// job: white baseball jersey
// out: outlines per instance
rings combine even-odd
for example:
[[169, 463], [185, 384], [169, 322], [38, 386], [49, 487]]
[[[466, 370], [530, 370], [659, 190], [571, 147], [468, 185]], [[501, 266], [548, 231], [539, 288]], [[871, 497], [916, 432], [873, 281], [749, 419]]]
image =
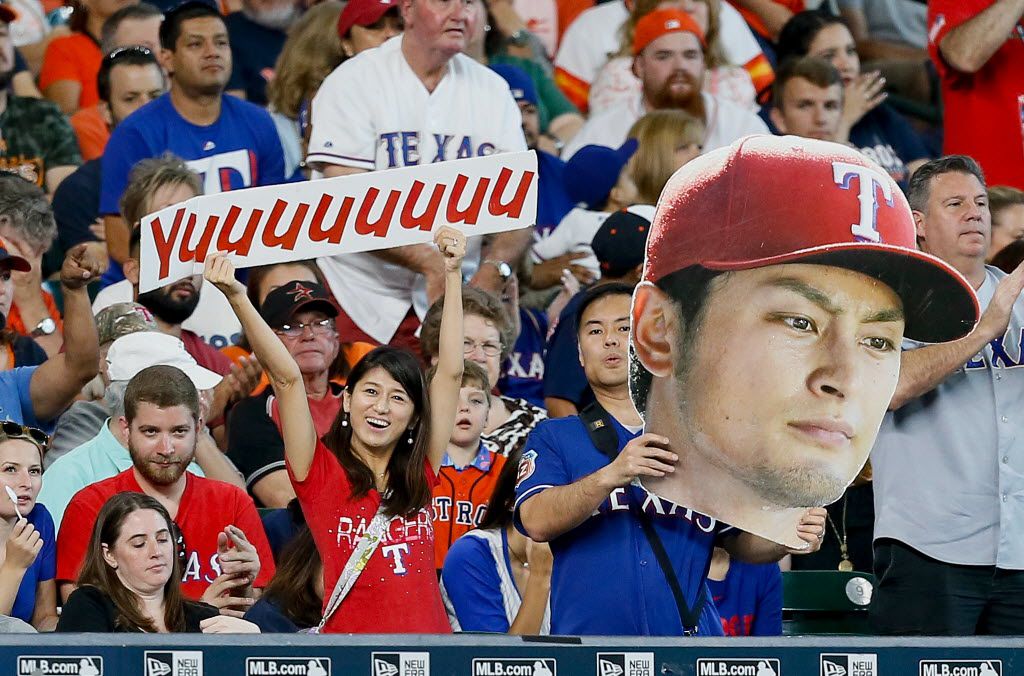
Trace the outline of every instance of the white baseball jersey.
[[[433, 92], [428, 92], [401, 52], [402, 35], [342, 63], [322, 84], [312, 103], [312, 133], [306, 162], [347, 166], [370, 170], [392, 168], [507, 152], [526, 151], [519, 110], [504, 79], [461, 53], [449, 60], [447, 71]], [[382, 344], [389, 342], [411, 306], [422, 320], [428, 307], [423, 276], [368, 253], [355, 253], [317, 260], [338, 302], [358, 327]], [[471, 271], [479, 263], [480, 238], [471, 238], [464, 270]]]
[[[763, 121], [750, 110], [703, 92], [706, 132], [703, 147], [705, 153], [727, 145], [744, 136], [752, 134], [768, 134], [769, 130]], [[630, 127], [646, 112], [641, 99], [637, 97], [632, 100], [607, 109], [591, 117], [563, 150], [563, 159], [568, 159], [583, 146], [594, 144], [617, 148], [626, 140]]]
[[[600, 4], [581, 13], [565, 31], [554, 65], [579, 80], [588, 84], [592, 83], [611, 56], [619, 53], [621, 49], [619, 30], [628, 17], [629, 12], [622, 0], [616, 0]], [[743, 66], [760, 55], [762, 51], [756, 39], [740, 13], [730, 3], [722, 1], [720, 9], [719, 20], [719, 38], [726, 61], [731, 65]]]

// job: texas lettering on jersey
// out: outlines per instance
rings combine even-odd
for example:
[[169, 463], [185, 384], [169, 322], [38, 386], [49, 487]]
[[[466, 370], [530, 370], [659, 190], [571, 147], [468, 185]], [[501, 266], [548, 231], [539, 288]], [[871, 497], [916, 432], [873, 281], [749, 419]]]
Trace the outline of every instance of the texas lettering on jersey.
[[[433, 551], [434, 531], [429, 511], [424, 507], [418, 511], [414, 517], [395, 516], [390, 519], [384, 536], [379, 545], [379, 551], [389, 562], [395, 575], [404, 575], [408, 572], [407, 557], [410, 553], [412, 544], [420, 542], [431, 552]], [[338, 521], [336, 541], [339, 547], [344, 543], [347, 548], [354, 549], [370, 524], [370, 520], [361, 517], [356, 519], [342, 515]]]
[[[994, 339], [988, 344], [992, 351], [991, 361], [987, 356], [984, 351], [980, 352], [972, 359], [965, 364], [964, 369], [969, 371], [986, 369], [990, 367], [995, 369], [1014, 368], [1024, 365], [1024, 327], [1018, 336], [1010, 336], [1012, 329], [1006, 332], [1003, 337]], [[1016, 360], [1007, 350], [1007, 341], [1016, 351]]]
[[[392, 168], [461, 159], [492, 154], [496, 147], [494, 143], [474, 141], [473, 137], [432, 133], [434, 151], [424, 156], [421, 151], [420, 134], [415, 131], [394, 131], [379, 134], [379, 142], [387, 156], [386, 168]], [[429, 162], [424, 161], [430, 156]]]
[[[651, 516], [669, 516], [686, 519], [692, 523], [700, 530], [705, 533], [714, 533], [717, 523], [715, 519], [686, 508], [682, 507], [644, 491], [645, 497], [641, 507], [644, 512]], [[620, 487], [613, 490], [607, 499], [599, 505], [598, 509], [592, 516], [602, 513], [629, 511], [629, 499], [626, 493], [626, 487]]]

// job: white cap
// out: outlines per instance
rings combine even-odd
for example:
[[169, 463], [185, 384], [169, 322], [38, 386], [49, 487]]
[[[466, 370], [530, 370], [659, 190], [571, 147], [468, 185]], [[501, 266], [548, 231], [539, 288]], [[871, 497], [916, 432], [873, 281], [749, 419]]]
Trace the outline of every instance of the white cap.
[[179, 339], [169, 335], [157, 332], [145, 331], [122, 336], [112, 343], [107, 354], [108, 375], [111, 381], [128, 381], [145, 368], [157, 365], [173, 366], [184, 372], [199, 390], [213, 389], [222, 379], [221, 375], [199, 365], [187, 351], [183, 342]]

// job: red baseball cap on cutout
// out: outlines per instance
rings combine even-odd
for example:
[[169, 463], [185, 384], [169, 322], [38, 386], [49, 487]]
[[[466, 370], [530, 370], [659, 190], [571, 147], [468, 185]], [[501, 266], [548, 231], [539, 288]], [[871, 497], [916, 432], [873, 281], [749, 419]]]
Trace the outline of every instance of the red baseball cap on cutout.
[[719, 271], [742, 270], [787, 263], [810, 263], [847, 268], [875, 278], [890, 286], [903, 301], [906, 338], [934, 344], [959, 339], [971, 332], [979, 316], [979, 302], [969, 282], [948, 263], [916, 249], [916, 232], [909, 204], [899, 187], [883, 168], [853, 149], [836, 143], [794, 137], [750, 136], [688, 162], [671, 177], [661, 195], [647, 244], [643, 280], [655, 282], [674, 272], [696, 265]]
[[337, 27], [339, 38], [345, 38], [353, 26], [357, 25], [365, 27], [373, 24], [380, 20], [387, 11], [398, 6], [398, 0], [348, 0], [339, 17]]
[[650, 43], [664, 35], [676, 32], [689, 32], [694, 34], [706, 49], [706, 42], [704, 34], [700, 27], [690, 15], [679, 9], [666, 8], [653, 11], [640, 18], [635, 26], [633, 44], [633, 56], [637, 55]]

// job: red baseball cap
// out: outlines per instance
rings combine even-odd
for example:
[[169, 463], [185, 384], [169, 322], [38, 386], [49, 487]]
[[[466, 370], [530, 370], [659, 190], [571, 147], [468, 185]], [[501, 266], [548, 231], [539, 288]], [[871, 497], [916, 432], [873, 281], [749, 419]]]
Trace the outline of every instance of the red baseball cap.
[[916, 249], [915, 227], [909, 205], [899, 186], [880, 166], [852, 148], [835, 143], [795, 137], [750, 136], [691, 161], [673, 175], [661, 194], [647, 245], [643, 280], [655, 282], [674, 272], [696, 265], [716, 271], [744, 270], [786, 263], [810, 263], [847, 268], [878, 279], [892, 288], [903, 301], [907, 338], [934, 344], [959, 339], [971, 332], [979, 316], [979, 302], [969, 282], [948, 263]]
[[640, 18], [635, 26], [633, 42], [633, 56], [637, 55], [652, 42], [664, 35], [676, 32], [690, 32], [698, 38], [702, 46], [706, 48], [706, 42], [704, 34], [700, 27], [690, 15], [679, 9], [666, 8], [653, 11]]
[[339, 17], [337, 27], [339, 38], [345, 38], [353, 26], [357, 25], [365, 27], [373, 24], [380, 20], [387, 11], [398, 6], [398, 0], [348, 0]]

